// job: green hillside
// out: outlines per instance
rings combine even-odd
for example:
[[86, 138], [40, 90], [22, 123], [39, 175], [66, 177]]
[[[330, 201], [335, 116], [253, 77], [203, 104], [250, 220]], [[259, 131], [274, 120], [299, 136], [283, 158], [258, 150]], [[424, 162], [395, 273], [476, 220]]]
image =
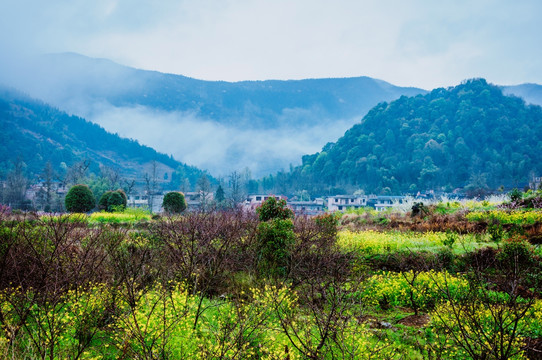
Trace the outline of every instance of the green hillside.
[[118, 170], [124, 176], [130, 178], [142, 178], [146, 172], [150, 171], [151, 163], [156, 161], [162, 175], [178, 170], [194, 184], [203, 171], [183, 164], [164, 154], [159, 153], [149, 147], [141, 145], [137, 141], [121, 138], [117, 135], [109, 133], [99, 126], [79, 117], [69, 115], [11, 89], [0, 87], [0, 179], [12, 168], [14, 162], [21, 160], [26, 164], [26, 175], [30, 178], [42, 171], [46, 162], [50, 161], [56, 170], [82, 160], [91, 160], [91, 170], [98, 170], [101, 164]]
[[[395, 86], [387, 82], [366, 77], [288, 80], [243, 81], [235, 82], [201, 80], [179, 75], [137, 69], [121, 65], [105, 59], [95, 59], [72, 53], [43, 55], [30, 59], [12, 71], [0, 67], [0, 82], [21, 90], [58, 108], [98, 124], [108, 131], [141, 141], [159, 151], [172, 155], [177, 159], [221, 176], [249, 167], [254, 176], [262, 176], [287, 167], [291, 163], [298, 164], [302, 155], [318, 151], [323, 144], [339, 137], [369, 110], [381, 101], [391, 101], [403, 95], [411, 96], [427, 92], [421, 89]], [[187, 134], [190, 141], [177, 141], [178, 134]]]
[[302, 165], [293, 169], [288, 175], [287, 183], [291, 188], [308, 189], [314, 193], [344, 190], [363, 189], [367, 192], [386, 193], [412, 192], [429, 189], [451, 191], [457, 188], [474, 191], [526, 185], [531, 174], [539, 174], [542, 170], [542, 107], [526, 104], [522, 99], [503, 95], [501, 89], [488, 83], [482, 79], [467, 80], [457, 87], [435, 89], [427, 94], [414, 97], [403, 97], [390, 103], [382, 103], [373, 108], [361, 122], [350, 129], [335, 143], [327, 144], [320, 153], [304, 156]]

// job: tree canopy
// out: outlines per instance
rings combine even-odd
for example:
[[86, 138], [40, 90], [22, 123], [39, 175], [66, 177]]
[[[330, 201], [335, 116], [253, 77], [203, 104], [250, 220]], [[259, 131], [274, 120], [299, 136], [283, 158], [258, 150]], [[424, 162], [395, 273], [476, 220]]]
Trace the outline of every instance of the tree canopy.
[[413, 97], [403, 97], [390, 103], [383, 102], [372, 109], [361, 122], [350, 129], [335, 143], [329, 143], [319, 153], [304, 156], [301, 164], [286, 175], [277, 174], [273, 179], [286, 181], [290, 189], [308, 189], [314, 194], [322, 194], [328, 189], [361, 188], [366, 191], [379, 193], [385, 190], [397, 193], [432, 189], [449, 191], [459, 188], [463, 189], [476, 188], [496, 189], [502, 185], [511, 188], [527, 183], [530, 173], [540, 174], [542, 167], [542, 107], [526, 104], [521, 98], [504, 96], [500, 88], [487, 83], [484, 79], [472, 79], [449, 89], [439, 88], [427, 94]]

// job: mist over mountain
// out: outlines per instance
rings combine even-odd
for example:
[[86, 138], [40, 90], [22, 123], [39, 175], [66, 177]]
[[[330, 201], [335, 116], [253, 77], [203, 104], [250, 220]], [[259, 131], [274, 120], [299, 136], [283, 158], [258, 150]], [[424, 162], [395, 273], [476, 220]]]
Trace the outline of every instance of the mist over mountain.
[[522, 98], [529, 104], [533, 104], [542, 106], [542, 85], [536, 84], [528, 83], [512, 86], [502, 86], [503, 93], [506, 95], [514, 95]]
[[250, 168], [255, 176], [267, 174], [300, 162], [301, 155], [317, 151], [325, 143], [339, 137], [371, 108], [380, 102], [393, 100], [401, 96], [425, 93], [422, 89], [397, 87], [385, 82], [365, 77], [336, 79], [280, 80], [230, 82], [198, 80], [183, 76], [134, 69], [103, 59], [95, 59], [72, 53], [48, 55], [21, 62], [7, 71], [0, 71], [1, 80], [65, 111], [85, 118], [104, 127], [108, 131], [137, 140], [162, 152], [173, 154], [179, 160], [208, 170], [215, 174], [226, 174], [234, 170]]
[[303, 156], [303, 164], [287, 174], [279, 173], [275, 178], [276, 182], [280, 180], [283, 189], [297, 190], [304, 189], [313, 194], [325, 194], [331, 192], [351, 192], [357, 189], [384, 194], [437, 190], [451, 191], [458, 189], [475, 194], [502, 188], [523, 187], [533, 175], [539, 176], [542, 170], [542, 110], [540, 106], [527, 104], [520, 97], [504, 95], [500, 87], [489, 84], [483, 79], [472, 79], [454, 87], [436, 89], [427, 94], [413, 97], [402, 97], [389, 103], [381, 103], [370, 110], [360, 123], [355, 125], [334, 143], [328, 143], [319, 153]]
[[90, 160], [91, 170], [98, 174], [101, 166], [105, 166], [117, 171], [125, 178], [142, 180], [145, 173], [152, 174], [153, 162], [156, 162], [158, 180], [171, 179], [176, 176], [186, 178], [193, 185], [204, 172], [194, 167], [178, 162], [170, 156], [159, 153], [149, 147], [141, 145], [136, 141], [122, 138], [115, 134], [108, 133], [101, 127], [77, 116], [71, 116], [40, 101], [31, 98], [15, 90], [0, 86], [0, 158], [0, 179], [10, 170], [15, 162], [22, 161], [26, 164], [25, 173], [31, 179], [41, 173], [47, 162], [51, 163], [56, 172], [61, 173], [68, 167], [79, 161]]

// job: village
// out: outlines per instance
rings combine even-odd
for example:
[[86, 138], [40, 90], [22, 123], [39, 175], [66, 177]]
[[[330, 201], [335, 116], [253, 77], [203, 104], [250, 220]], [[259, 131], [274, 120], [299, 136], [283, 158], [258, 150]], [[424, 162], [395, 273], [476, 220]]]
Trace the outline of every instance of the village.
[[[270, 197], [285, 200], [289, 208], [297, 215], [315, 216], [328, 212], [345, 211], [363, 208], [372, 209], [380, 212], [404, 202], [407, 196], [377, 195], [373, 194], [367, 195], [362, 194], [350, 195], [337, 195], [301, 201], [296, 197], [289, 198], [283, 195], [265, 194], [248, 194], [238, 206], [248, 211], [254, 210], [263, 202]], [[167, 191], [156, 192], [152, 194], [142, 191], [137, 193], [127, 194], [127, 206], [131, 208], [146, 209], [154, 213], [163, 213], [162, 205], [163, 199]], [[212, 192], [190, 191], [184, 193], [188, 211], [198, 211], [210, 208], [215, 204], [215, 197]], [[39, 183], [31, 186], [26, 190], [24, 200], [29, 208], [39, 209], [47, 192], [43, 184]], [[66, 195], [68, 189], [60, 183], [54, 183], [52, 189], [55, 197], [62, 198]], [[417, 199], [428, 199], [435, 196], [431, 193], [417, 195]]]

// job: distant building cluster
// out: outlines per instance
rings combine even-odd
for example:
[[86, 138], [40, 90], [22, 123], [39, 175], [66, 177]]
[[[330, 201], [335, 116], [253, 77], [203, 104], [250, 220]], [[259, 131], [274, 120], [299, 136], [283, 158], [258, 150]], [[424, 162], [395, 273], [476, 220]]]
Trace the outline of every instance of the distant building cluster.
[[[311, 201], [290, 200], [285, 196], [281, 195], [261, 194], [249, 194], [240, 205], [244, 210], [253, 211], [266, 200], [271, 197], [281, 200], [285, 200], [289, 208], [293, 210], [295, 214], [313, 216], [319, 215], [325, 212], [346, 211], [352, 209], [367, 208], [371, 208], [379, 211], [383, 211], [397, 204], [401, 204], [405, 200], [404, 196], [355, 195], [342, 195], [330, 196], [326, 198], [317, 198]], [[159, 213], [163, 211], [162, 206], [163, 197], [165, 193], [158, 193], [150, 196], [145, 194], [141, 195], [133, 194], [128, 196], [128, 207], [152, 209], [152, 212]], [[185, 196], [188, 211], [195, 211], [200, 210], [203, 206], [212, 204], [214, 200], [213, 193], [206, 193], [205, 196], [200, 192], [186, 192]]]
[[[373, 209], [377, 211], [383, 211], [397, 205], [403, 204], [407, 196], [375, 195], [338, 195], [310, 200], [300, 200], [296, 197], [290, 199], [282, 195], [260, 194], [249, 194], [237, 205], [248, 211], [253, 211], [270, 197], [286, 201], [289, 208], [293, 210], [295, 214], [300, 215], [316, 216], [327, 212], [346, 211], [364, 208]], [[148, 209], [155, 213], [163, 213], [162, 205], [164, 196], [167, 192], [148, 193], [144, 191], [128, 194], [127, 207]], [[194, 191], [184, 193], [188, 211], [197, 211], [203, 209], [209, 209], [216, 205], [213, 192]], [[46, 192], [46, 186], [42, 182], [29, 187], [24, 195], [25, 200], [32, 204], [34, 209], [43, 209], [44, 205], [40, 205]], [[56, 182], [50, 185], [49, 190], [58, 200], [62, 198], [68, 190], [63, 184]], [[427, 200], [440, 196], [432, 191], [425, 193], [418, 193], [415, 198], [421, 200]], [[541, 187], [542, 177], [533, 177], [530, 186], [535, 189]]]

